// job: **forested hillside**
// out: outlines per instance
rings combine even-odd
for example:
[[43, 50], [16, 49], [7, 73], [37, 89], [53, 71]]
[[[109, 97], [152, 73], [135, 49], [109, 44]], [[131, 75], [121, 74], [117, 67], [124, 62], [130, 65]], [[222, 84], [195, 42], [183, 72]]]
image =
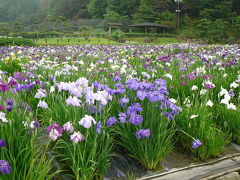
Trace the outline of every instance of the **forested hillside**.
[[[171, 31], [175, 31], [176, 27], [176, 11], [179, 4], [174, 0], [0, 0], [0, 33], [10, 29], [13, 31], [37, 31], [36, 26], [40, 29], [52, 30], [60, 23], [65, 22], [65, 28], [76, 25], [80, 21], [85, 25], [98, 26], [100, 22], [119, 22], [125, 25], [141, 22], [153, 22], [167, 25]], [[182, 35], [187, 34], [191, 36], [196, 36], [203, 37], [207, 35], [218, 35], [222, 37], [217, 37], [215, 38], [239, 37], [240, 25], [240, 0], [180, 0], [180, 27]], [[39, 27], [39, 24], [50, 25], [47, 27]]]

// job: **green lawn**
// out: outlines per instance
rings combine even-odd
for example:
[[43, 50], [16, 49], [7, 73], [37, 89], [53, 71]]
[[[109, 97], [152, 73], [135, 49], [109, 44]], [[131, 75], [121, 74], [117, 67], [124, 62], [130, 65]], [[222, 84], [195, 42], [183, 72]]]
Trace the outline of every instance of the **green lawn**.
[[41, 38], [36, 41], [38, 42], [34, 41], [34, 42], [39, 45], [72, 45], [89, 44], [120, 44], [120, 43], [106, 39], [102, 38], [88, 38], [90, 39], [80, 38], [50, 38], [44, 39], [46, 38]]
[[[34, 42], [39, 45], [79, 45], [83, 44], [108, 45], [116, 45], [123, 44], [118, 42], [102, 38], [91, 38], [87, 39], [83, 38], [50, 38], [44, 39], [46, 38], [41, 38], [36, 41], [38, 42], [34, 41]], [[155, 39], [151, 42], [147, 43], [144, 41], [149, 38], [143, 37], [129, 37], [124, 39], [126, 42], [125, 44], [162, 44], [179, 43], [179, 40], [175, 38], [152, 38]], [[32, 41], [34, 40], [32, 39], [31, 39]]]

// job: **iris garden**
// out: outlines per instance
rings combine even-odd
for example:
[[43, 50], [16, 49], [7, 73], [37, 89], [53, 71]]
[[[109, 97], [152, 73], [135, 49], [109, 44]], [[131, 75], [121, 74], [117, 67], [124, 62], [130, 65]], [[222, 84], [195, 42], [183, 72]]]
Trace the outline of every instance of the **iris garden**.
[[[225, 146], [230, 142], [240, 143], [240, 122], [239, 113], [240, 93], [239, 89], [240, 81], [240, 71], [239, 67], [240, 45], [223, 45], [174, 44], [170, 45], [99, 45], [22, 47], [0, 47], [0, 61], [1, 73], [0, 90], [1, 94], [0, 103], [0, 176], [5, 179], [30, 179], [52, 179], [63, 172], [73, 179], [102, 179], [110, 165], [110, 158], [116, 155], [112, 150], [115, 145], [122, 147], [127, 154], [138, 161], [144, 168], [156, 171], [161, 169], [164, 158], [177, 148], [195, 157], [196, 161], [202, 161], [220, 156], [225, 150]], [[52, 163], [57, 160], [60, 165], [59, 169], [54, 168]]]

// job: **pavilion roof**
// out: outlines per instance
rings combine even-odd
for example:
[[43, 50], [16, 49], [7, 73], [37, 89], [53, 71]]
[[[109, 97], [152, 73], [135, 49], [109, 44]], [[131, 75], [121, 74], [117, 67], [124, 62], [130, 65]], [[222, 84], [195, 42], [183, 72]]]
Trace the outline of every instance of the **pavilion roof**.
[[123, 26], [123, 24], [119, 23], [108, 23], [109, 26]]

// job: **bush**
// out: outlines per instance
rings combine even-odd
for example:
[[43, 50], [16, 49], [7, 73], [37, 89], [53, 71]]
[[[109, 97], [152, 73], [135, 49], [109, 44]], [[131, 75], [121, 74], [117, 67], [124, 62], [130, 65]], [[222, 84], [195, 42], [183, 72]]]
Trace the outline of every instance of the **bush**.
[[111, 38], [117, 41], [118, 41], [124, 38], [124, 33], [120, 30], [116, 30], [112, 32], [114, 33], [111, 34]]
[[0, 46], [15, 46], [13, 45], [20, 46], [36, 46], [36, 44], [29, 40], [17, 38], [2, 38], [4, 39], [0, 39]]

